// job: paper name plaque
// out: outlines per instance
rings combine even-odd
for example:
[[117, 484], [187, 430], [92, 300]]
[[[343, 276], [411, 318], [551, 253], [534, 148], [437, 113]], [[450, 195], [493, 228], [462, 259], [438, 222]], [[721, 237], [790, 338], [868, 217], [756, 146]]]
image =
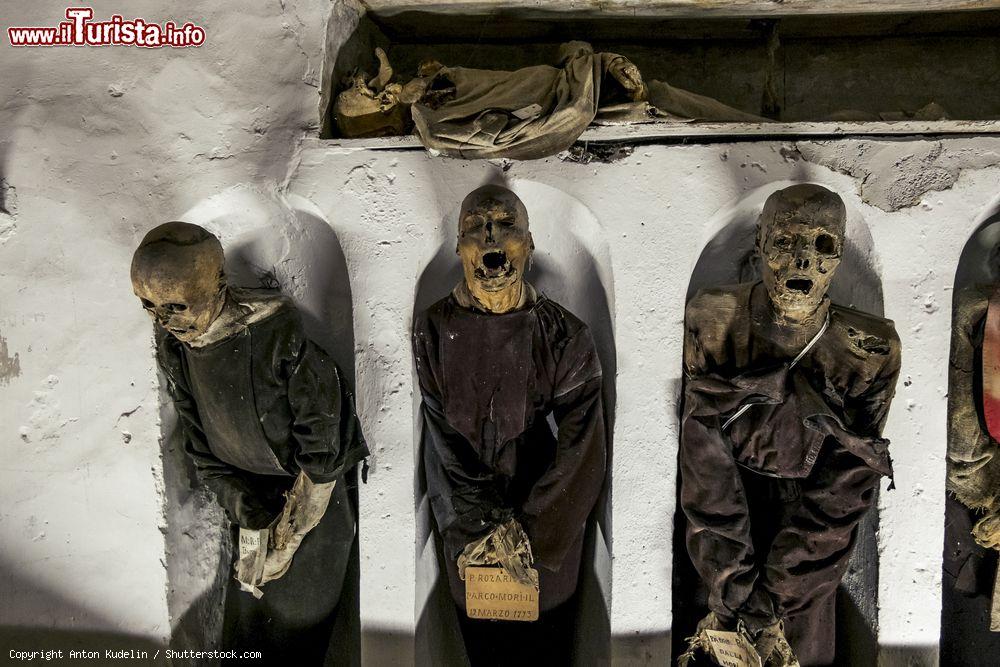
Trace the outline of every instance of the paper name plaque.
[[713, 656], [721, 667], [761, 667], [761, 660], [755, 649], [745, 636], [736, 632], [721, 631], [706, 629], [702, 631], [708, 641]]
[[263, 594], [257, 586], [262, 577], [265, 563], [268, 543], [268, 529], [253, 530], [240, 527], [238, 536], [239, 560], [237, 567], [237, 578], [241, 589], [252, 594], [259, 600]]
[[[465, 574], [467, 616], [474, 619], [492, 619], [510, 621], [535, 621], [539, 618], [538, 591], [535, 587], [520, 584], [513, 580], [501, 567], [466, 567]], [[537, 580], [536, 570], [529, 570], [533, 577]]]

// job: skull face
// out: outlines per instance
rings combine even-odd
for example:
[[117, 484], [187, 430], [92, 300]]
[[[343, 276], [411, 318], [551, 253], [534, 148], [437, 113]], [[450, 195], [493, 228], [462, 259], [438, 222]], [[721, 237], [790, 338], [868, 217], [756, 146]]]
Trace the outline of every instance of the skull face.
[[838, 195], [818, 185], [805, 184], [794, 186], [775, 192], [768, 198], [760, 218], [757, 245], [762, 262], [762, 278], [774, 310], [779, 317], [792, 321], [801, 321], [816, 312], [825, 298], [834, 274], [842, 258], [844, 244], [846, 212], [843, 202]]
[[462, 262], [466, 283], [471, 293], [484, 303], [507, 294], [520, 294], [521, 284], [534, 247], [528, 224], [527, 212], [523, 204], [513, 192], [498, 186], [483, 186], [467, 196], [463, 204], [459, 222], [459, 234], [457, 250]]
[[167, 331], [180, 340], [189, 343], [205, 333], [221, 311], [225, 302], [226, 284], [223, 269], [224, 259], [221, 246], [216, 238], [200, 227], [186, 223], [172, 222], [155, 228], [146, 236], [133, 257], [131, 276], [134, 292], [150, 315]]

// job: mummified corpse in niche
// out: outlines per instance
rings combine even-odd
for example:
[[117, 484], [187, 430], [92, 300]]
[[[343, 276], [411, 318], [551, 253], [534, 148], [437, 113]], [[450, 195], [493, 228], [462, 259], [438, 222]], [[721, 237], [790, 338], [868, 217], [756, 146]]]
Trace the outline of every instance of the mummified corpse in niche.
[[831, 303], [826, 293], [844, 250], [846, 211], [840, 196], [820, 186], [805, 184], [779, 190], [769, 197], [758, 222], [757, 249], [763, 266], [761, 282], [701, 290], [686, 307], [685, 381], [680, 458], [681, 502], [687, 521], [686, 542], [691, 559], [708, 589], [709, 612], [698, 629], [748, 631], [765, 665], [826, 665], [834, 660], [834, 596], [852, 551], [857, 525], [873, 503], [880, 476], [892, 474], [887, 441], [880, 438], [900, 368], [900, 346], [892, 321]]
[[[423, 401], [425, 473], [433, 513], [444, 543], [444, 562], [463, 627], [466, 646], [474, 664], [496, 664], [498, 650], [513, 659], [552, 657], [552, 664], [562, 664], [571, 651], [573, 605], [569, 602], [577, 587], [585, 525], [603, 485], [606, 462], [606, 441], [600, 362], [588, 327], [565, 309], [536, 291], [524, 278], [534, 248], [526, 209], [513, 192], [497, 186], [485, 186], [467, 196], [460, 211], [458, 248], [465, 276], [450, 294], [416, 317], [412, 342]], [[538, 587], [539, 620], [528, 624], [467, 619], [463, 578], [467, 566], [500, 565], [513, 580]], [[555, 436], [546, 419], [551, 415], [558, 427]]]
[[[953, 318], [948, 400], [948, 489], [950, 493], [946, 514], [944, 565], [944, 607], [942, 643], [956, 659], [970, 661], [1000, 645], [1000, 637], [987, 631], [1000, 632], [1000, 591], [996, 552], [1000, 547], [1000, 458], [997, 451], [1000, 434], [1000, 286], [986, 283], [970, 285], [956, 292]], [[994, 278], [1000, 273], [1000, 247], [994, 247], [987, 268]]]
[[199, 226], [171, 221], [148, 232], [134, 256], [131, 273], [134, 291], [155, 321], [158, 360], [179, 418], [185, 449], [193, 461], [200, 481], [212, 490], [238, 530], [239, 559], [227, 593], [224, 642], [230, 647], [271, 649], [310, 662], [322, 661], [329, 640], [329, 624], [338, 601], [357, 522], [343, 482], [344, 474], [368, 454], [351, 395], [335, 362], [304, 335], [299, 313], [288, 299], [272, 291], [241, 289], [227, 284], [220, 241]]

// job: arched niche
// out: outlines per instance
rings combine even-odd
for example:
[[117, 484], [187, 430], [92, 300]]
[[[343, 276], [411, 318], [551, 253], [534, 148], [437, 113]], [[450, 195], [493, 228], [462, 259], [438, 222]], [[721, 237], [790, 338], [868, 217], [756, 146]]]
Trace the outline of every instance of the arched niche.
[[[576, 622], [574, 664], [593, 664], [607, 660], [610, 653], [609, 597], [611, 570], [611, 537], [610, 478], [615, 400], [616, 356], [614, 342], [613, 282], [610, 255], [604, 228], [588, 208], [571, 196], [555, 188], [525, 179], [504, 183], [522, 199], [529, 213], [531, 230], [536, 247], [528, 280], [540, 291], [568, 309], [588, 325], [594, 337], [603, 368], [605, 407], [608, 429], [608, 475], [586, 538], [579, 591], [581, 612]], [[420, 447], [416, 451], [418, 473], [417, 488], [417, 664], [462, 664], [464, 650], [446, 577], [441, 568], [441, 545], [435, 531], [423, 478]], [[439, 248], [419, 275], [413, 310], [417, 314], [448, 294], [463, 277], [455, 247], [460, 200], [441, 217]], [[421, 443], [421, 423], [415, 424], [414, 442]], [[415, 402], [419, 406], [419, 392], [414, 378]]]
[[[997, 571], [997, 552], [979, 547], [970, 532], [982, 513], [969, 510], [948, 493], [945, 508], [945, 530], [942, 566], [942, 596], [940, 653], [943, 665], [981, 664], [982, 656], [995, 656], [1000, 649], [1000, 634], [989, 631], [992, 599]], [[966, 290], [978, 285], [986, 286], [998, 284], [1000, 277], [995, 269], [1000, 250], [1000, 197], [986, 208], [962, 250], [954, 278], [952, 307], [953, 321]], [[949, 396], [958, 389], [950, 384], [952, 378], [949, 372]], [[953, 345], [957, 332], [954, 327], [951, 332]], [[943, 354], [940, 363], [947, 363]]]
[[[692, 270], [686, 298], [690, 300], [701, 288], [757, 281], [761, 276], [755, 249], [757, 220], [767, 197], [775, 191], [796, 184], [792, 181], [776, 181], [750, 191], [738, 200], [723, 207], [706, 225], [706, 242]], [[837, 595], [837, 646], [838, 664], [875, 664], [877, 660], [878, 582], [878, 513], [873, 508], [859, 524], [855, 549]], [[884, 315], [883, 292], [879, 264], [869, 227], [859, 212], [847, 203], [846, 241], [842, 261], [828, 292], [833, 302], [880, 316]], [[678, 500], [674, 523], [673, 545], [674, 561], [672, 582], [673, 610], [672, 637], [674, 658], [686, 649], [686, 637], [693, 636], [697, 621], [707, 612], [705, 591], [688, 555], [685, 539], [686, 520]]]
[[[200, 225], [219, 237], [226, 253], [226, 272], [231, 285], [275, 288], [291, 298], [299, 309], [308, 336], [331, 354], [353, 388], [354, 384], [352, 297], [346, 262], [336, 232], [318, 210], [308, 200], [262, 192], [251, 185], [239, 185], [199, 202], [177, 219]], [[210, 494], [198, 486], [192, 464], [184, 452], [168, 397], [164, 393], [163, 448], [169, 610], [173, 637], [186, 648], [199, 649], [218, 646], [222, 636], [225, 586], [232, 569], [232, 549], [224, 514]], [[352, 660], [360, 654], [358, 616], [358, 553], [355, 539], [345, 578], [334, 636], [338, 638], [338, 654]], [[356, 509], [357, 492], [355, 479], [348, 479], [349, 496]]]

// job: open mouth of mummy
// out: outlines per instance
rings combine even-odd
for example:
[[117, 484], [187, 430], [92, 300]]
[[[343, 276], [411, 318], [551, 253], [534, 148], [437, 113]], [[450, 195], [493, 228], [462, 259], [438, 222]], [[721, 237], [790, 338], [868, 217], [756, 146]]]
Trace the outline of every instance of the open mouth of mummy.
[[517, 270], [512, 264], [504, 251], [492, 251], [484, 254], [481, 259], [480, 265], [475, 268], [474, 272], [477, 279], [490, 282], [500, 280], [505, 282], [516, 274]]
[[813, 287], [813, 280], [802, 278], [793, 278], [785, 281], [785, 286], [788, 291], [804, 295], [808, 295]]

